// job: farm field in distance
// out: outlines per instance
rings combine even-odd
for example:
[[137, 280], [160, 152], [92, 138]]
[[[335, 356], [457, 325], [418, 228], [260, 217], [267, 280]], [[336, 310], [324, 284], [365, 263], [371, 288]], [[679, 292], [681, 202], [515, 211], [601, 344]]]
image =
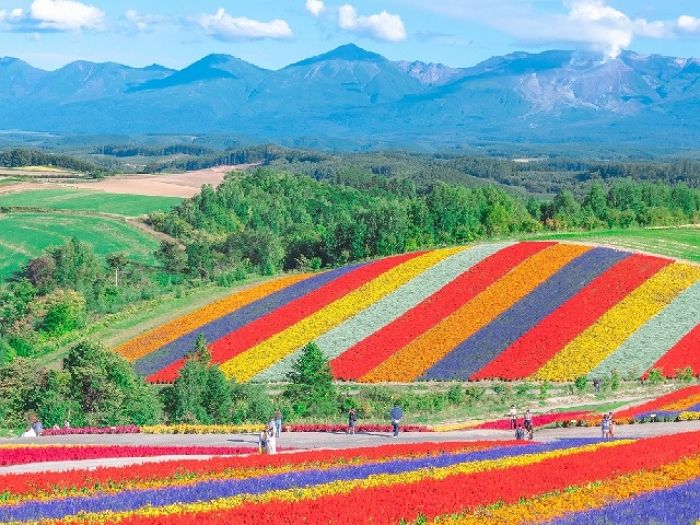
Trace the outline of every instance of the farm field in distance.
[[93, 246], [96, 254], [102, 256], [117, 252], [126, 252], [132, 260], [147, 264], [154, 264], [153, 253], [159, 246], [157, 239], [120, 220], [86, 215], [75, 215], [60, 213], [20, 213], [0, 214], [0, 278], [6, 279], [32, 259], [42, 254], [45, 248], [62, 245], [74, 237]]
[[565, 241], [576, 241], [602, 243], [618, 246], [624, 248], [663, 255], [695, 262], [700, 262], [700, 227], [696, 226], [678, 227], [618, 230], [566, 233], [557, 233], [538, 238], [544, 238]]
[[40, 208], [73, 211], [80, 211], [112, 214], [130, 217], [142, 216], [155, 211], [167, 211], [179, 204], [182, 199], [175, 197], [167, 197], [115, 194], [89, 190], [62, 188], [41, 190], [31, 190], [0, 194], [0, 207], [31, 208]]

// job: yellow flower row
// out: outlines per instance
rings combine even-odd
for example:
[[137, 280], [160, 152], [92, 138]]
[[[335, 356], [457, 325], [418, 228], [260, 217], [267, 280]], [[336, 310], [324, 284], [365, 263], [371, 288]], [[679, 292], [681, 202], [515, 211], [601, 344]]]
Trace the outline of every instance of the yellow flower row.
[[460, 247], [432, 251], [428, 253], [414, 258], [384, 273], [361, 287], [254, 347], [228, 361], [222, 365], [221, 369], [228, 378], [234, 377], [241, 382], [248, 381], [256, 375], [334, 327], [343, 321], [363, 310], [439, 262], [466, 248]]
[[587, 374], [609, 356], [628, 338], [642, 326], [672, 302], [677, 295], [700, 279], [700, 268], [686, 264], [674, 263], [658, 272], [600, 318], [591, 326], [579, 335], [531, 377], [538, 380], [563, 381], [572, 380]]
[[439, 361], [454, 348], [507, 310], [567, 264], [591, 248], [584, 246], [561, 244], [549, 247], [527, 259], [506, 275], [456, 311], [440, 323], [407, 345], [366, 375], [360, 379], [364, 382], [412, 382]]
[[700, 456], [695, 456], [648, 471], [644, 471], [578, 487], [573, 490], [544, 495], [521, 502], [497, 507], [480, 508], [465, 516], [434, 520], [441, 525], [519, 525], [523, 523], [548, 522], [571, 512], [579, 512], [604, 506], [616, 501], [620, 501], [653, 491], [673, 487], [695, 479], [700, 473]]
[[265, 425], [261, 424], [235, 425], [200, 425], [178, 424], [176, 425], [157, 425], [141, 427], [141, 433], [148, 434], [229, 434], [252, 433], [258, 433], [265, 429]]
[[681, 412], [678, 417], [679, 421], [700, 421], [700, 412], [693, 412], [687, 411], [685, 412]]
[[298, 501], [306, 499], [314, 499], [335, 494], [346, 494], [356, 490], [370, 489], [375, 487], [418, 482], [425, 479], [435, 479], [439, 480], [456, 475], [464, 475], [493, 470], [506, 470], [516, 467], [539, 463], [547, 460], [579, 453], [591, 452], [602, 448], [617, 447], [632, 443], [633, 439], [605, 442], [573, 448], [497, 459], [466, 463], [440, 468], [427, 468], [406, 473], [373, 475], [365, 479], [338, 481], [306, 488], [273, 491], [259, 495], [244, 495], [193, 504], [178, 504], [161, 507], [148, 507], [135, 511], [86, 514], [50, 522], [72, 525], [88, 525], [110, 523], [118, 523], [122, 520], [134, 516], [159, 517], [180, 514], [209, 513], [232, 509], [246, 503], [263, 503], [273, 501]]
[[309, 277], [310, 274], [298, 274], [270, 281], [233, 294], [151, 330], [119, 346], [114, 352], [131, 361], [135, 361], [168, 344], [188, 333], [251, 303]]

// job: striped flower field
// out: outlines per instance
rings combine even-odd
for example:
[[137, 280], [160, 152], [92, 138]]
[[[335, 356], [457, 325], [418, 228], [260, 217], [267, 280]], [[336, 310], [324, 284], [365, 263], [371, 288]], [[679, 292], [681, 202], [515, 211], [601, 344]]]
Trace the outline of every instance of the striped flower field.
[[132, 339], [115, 350], [152, 382], [172, 382], [200, 333], [208, 339], [213, 359], [227, 375], [240, 381], [282, 381], [303, 346], [314, 340], [330, 361], [337, 379], [364, 382], [411, 382], [421, 380], [535, 379], [564, 382], [581, 376], [600, 377], [616, 371], [625, 376], [638, 377], [654, 367], [671, 376], [688, 367], [700, 375], [700, 267], [660, 257], [595, 246], [550, 242], [520, 242], [488, 244], [416, 252], [348, 266], [317, 274], [304, 274], [283, 277], [249, 288]]
[[396, 525], [403, 523], [477, 524], [570, 523], [694, 524], [700, 517], [700, 432], [637, 440], [566, 439], [544, 444], [533, 442], [496, 442], [399, 444], [359, 449], [306, 451], [270, 456], [252, 455], [201, 460], [183, 459], [158, 463], [54, 473], [0, 475], [0, 522], [17, 524], [130, 525], [233, 523], [243, 525], [287, 524]]

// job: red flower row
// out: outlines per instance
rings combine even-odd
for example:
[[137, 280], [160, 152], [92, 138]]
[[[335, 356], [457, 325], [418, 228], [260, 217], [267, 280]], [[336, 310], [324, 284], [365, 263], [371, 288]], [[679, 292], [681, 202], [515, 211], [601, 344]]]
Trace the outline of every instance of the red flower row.
[[697, 325], [693, 330], [682, 339], [651, 368], [659, 368], [666, 377], [674, 377], [677, 371], [684, 369], [690, 365], [695, 375], [700, 375], [700, 325]]
[[[533, 416], [532, 422], [534, 428], [547, 426], [559, 422], [561, 422], [581, 419], [585, 416], [589, 416], [589, 412], [583, 411], [576, 411], [574, 412], [568, 412], [552, 414], [537, 415]], [[492, 421], [484, 423], [476, 427], [478, 429], [510, 430], [511, 426], [510, 419], [501, 419], [503, 420]], [[517, 422], [523, 422], [523, 418], [519, 418]]]
[[276, 500], [264, 503], [248, 503], [230, 510], [218, 510], [163, 516], [132, 516], [120, 521], [121, 525], [190, 525], [194, 519], [200, 525], [227, 523], [242, 525], [275, 525], [282, 520], [285, 524], [366, 525], [396, 524], [402, 520], [412, 522], [421, 515], [429, 519], [442, 515], [469, 511], [479, 506], [492, 504], [496, 502], [512, 503], [571, 486], [599, 481], [607, 478], [659, 467], [688, 455], [696, 455], [700, 450], [700, 432], [637, 441], [630, 444], [601, 448], [548, 459], [532, 464], [510, 467], [506, 473], [499, 469], [449, 476], [443, 479], [428, 479], [337, 494], [294, 502]]
[[99, 468], [91, 471], [47, 472], [38, 476], [34, 474], [11, 474], [0, 476], [0, 485], [4, 493], [22, 495], [66, 489], [77, 489], [134, 482], [145, 482], [189, 475], [200, 476], [218, 473], [233, 469], [263, 469], [291, 465], [343, 464], [352, 461], [374, 461], [391, 458], [425, 456], [465, 450], [479, 450], [503, 445], [498, 441], [479, 441], [468, 443], [447, 443], [393, 444], [376, 447], [336, 450], [307, 451], [280, 455], [258, 455], [231, 457], [221, 457], [209, 460], [182, 460], [161, 462], [157, 464], [132, 465], [127, 468], [117, 467]]
[[82, 460], [131, 457], [135, 458], [163, 456], [184, 456], [195, 455], [214, 456], [247, 454], [257, 451], [251, 447], [162, 446], [37, 446], [39, 447], [16, 448], [0, 448], [0, 466], [8, 466], [22, 464], [51, 462], [58, 461], [77, 461]]
[[666, 405], [680, 401], [692, 396], [700, 394], [700, 385], [696, 385], [687, 387], [659, 397], [646, 403], [632, 407], [626, 410], [615, 413], [615, 418], [625, 418], [632, 417], [638, 414], [645, 413], [651, 411], [658, 410]]

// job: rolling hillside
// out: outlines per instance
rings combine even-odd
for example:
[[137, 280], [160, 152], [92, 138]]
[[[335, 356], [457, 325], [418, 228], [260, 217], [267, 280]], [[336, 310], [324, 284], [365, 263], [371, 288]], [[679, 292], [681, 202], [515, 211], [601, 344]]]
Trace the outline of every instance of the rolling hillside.
[[546, 242], [513, 242], [450, 248], [404, 254], [314, 274], [291, 275], [260, 284], [220, 300], [133, 339], [115, 350], [133, 363], [136, 370], [156, 383], [172, 381], [199, 333], [207, 336], [214, 360], [228, 376], [241, 381], [281, 381], [303, 345], [314, 340], [330, 360], [333, 373], [339, 379], [366, 382], [409, 382], [425, 380], [535, 379], [564, 382], [585, 375], [601, 377], [615, 371], [634, 378], [656, 365], [671, 375], [688, 365], [700, 374], [697, 349], [700, 344], [700, 267], [668, 259], [597, 246]]

